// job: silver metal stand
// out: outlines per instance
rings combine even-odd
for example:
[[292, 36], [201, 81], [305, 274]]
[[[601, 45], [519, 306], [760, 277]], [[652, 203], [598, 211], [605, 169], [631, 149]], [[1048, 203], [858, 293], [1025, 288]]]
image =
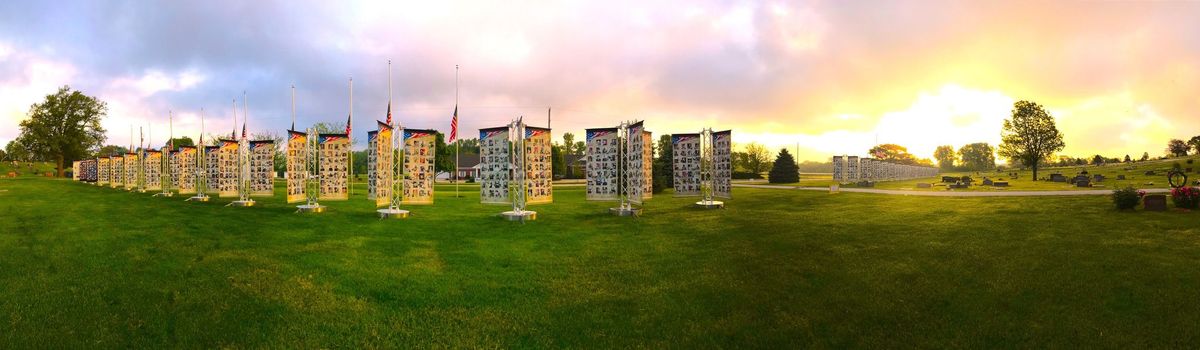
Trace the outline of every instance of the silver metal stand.
[[[621, 123], [618, 128], [617, 135], [618, 140], [623, 140], [623, 144], [618, 149], [618, 184], [620, 196], [620, 203], [618, 207], [609, 208], [610, 213], [617, 216], [639, 216], [643, 210], [639, 207], [633, 207], [629, 200], [632, 189], [628, 182], [628, 172], [630, 167], [635, 165], [630, 163], [628, 147], [631, 141], [630, 137], [637, 137], [637, 142], [641, 142], [641, 135], [630, 135], [629, 130], [630, 122], [626, 121]], [[641, 166], [641, 163], [635, 166]]]
[[306, 177], [305, 188], [306, 204], [297, 206], [297, 212], [302, 213], [321, 213], [325, 211], [326, 207], [319, 204], [318, 199], [320, 188], [319, 179], [318, 148], [318, 137], [314, 137], [316, 129], [310, 128], [307, 131], [309, 136], [306, 140]]
[[167, 149], [163, 154], [162, 160], [160, 166], [160, 182], [161, 192], [154, 195], [154, 197], [173, 197], [174, 193], [171, 191], [171, 187], [174, 183], [172, 176], [173, 169], [170, 165], [171, 154], [171, 150]]
[[509, 145], [511, 158], [509, 164], [513, 177], [509, 183], [509, 195], [512, 205], [512, 210], [500, 213], [500, 216], [510, 221], [527, 221], [536, 220], [538, 213], [526, 209], [526, 196], [527, 186], [525, 182], [525, 174], [527, 170], [525, 147], [525, 125], [521, 118], [509, 125]]
[[713, 200], [713, 176], [714, 168], [712, 142], [712, 128], [705, 128], [700, 134], [701, 160], [701, 169], [700, 173], [701, 177], [701, 192], [703, 196], [703, 200], [694, 203], [694, 207], [706, 209], [719, 209], [724, 208], [724, 202]]
[[193, 196], [185, 200], [187, 201], [208, 202], [210, 198], [206, 193], [208, 191], [207, 186], [207, 180], [208, 178], [207, 169], [205, 165], [205, 160], [207, 156], [205, 153], [205, 146], [203, 142], [196, 146], [197, 150], [197, 166], [195, 172], [196, 194]]
[[247, 207], [251, 207], [255, 205], [255, 201], [249, 197], [249, 153], [247, 140], [243, 137], [239, 142], [238, 155], [238, 164], [239, 168], [238, 179], [238, 189], [239, 199], [232, 202], [226, 206]]
[[377, 209], [377, 213], [380, 219], [405, 219], [409, 217], [410, 211], [398, 208], [402, 200], [403, 190], [403, 167], [401, 163], [396, 161], [396, 154], [402, 152], [403, 140], [403, 129], [397, 122], [392, 131], [392, 135], [388, 142], [392, 142], [392, 168], [389, 198], [389, 208]]

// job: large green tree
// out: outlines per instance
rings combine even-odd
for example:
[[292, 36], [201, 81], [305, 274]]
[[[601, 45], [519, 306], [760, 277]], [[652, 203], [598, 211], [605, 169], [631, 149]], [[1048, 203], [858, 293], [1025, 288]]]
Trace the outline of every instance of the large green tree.
[[799, 173], [797, 165], [794, 159], [787, 149], [782, 148], [775, 160], [768, 176], [768, 183], [794, 183], [799, 182]]
[[113, 145], [105, 145], [100, 148], [95, 154], [96, 157], [104, 157], [117, 155], [121, 155], [130, 151], [125, 146]]
[[[184, 146], [195, 146], [194, 140], [188, 136], [183, 136], [170, 139], [164, 143], [164, 147], [170, 147], [172, 146], [176, 148]], [[256, 134], [254, 137], [255, 140], [258, 140], [259, 135]], [[270, 138], [273, 139], [282, 139], [280, 138]], [[280, 141], [276, 141], [277, 143]]]
[[755, 142], [751, 142], [745, 146], [740, 158], [742, 167], [749, 172], [756, 174], [760, 174], [768, 170], [770, 166], [770, 162], [769, 153], [764, 146]]
[[1188, 152], [1190, 147], [1183, 141], [1179, 139], [1170, 139], [1167, 145], [1166, 152], [1170, 155], [1175, 157], [1179, 157], [1186, 156]]
[[90, 155], [89, 151], [99, 147], [105, 139], [105, 131], [100, 124], [101, 120], [107, 116], [107, 104], [98, 99], [73, 90], [68, 86], [63, 86], [55, 93], [47, 96], [43, 102], [33, 104], [28, 113], [28, 119], [20, 123], [21, 133], [20, 137], [31, 152], [56, 163], [57, 176], [63, 176], [65, 165]]
[[1065, 146], [1062, 135], [1057, 128], [1053, 117], [1039, 104], [1029, 101], [1022, 100], [1015, 103], [1010, 118], [1004, 121], [1001, 135], [1002, 141], [998, 153], [1002, 156], [1031, 168], [1033, 175], [1033, 180], [1036, 181], [1039, 167], [1043, 160], [1054, 153], [1062, 150]]
[[895, 163], [913, 165], [921, 163], [916, 157], [907, 151], [907, 148], [896, 144], [881, 144], [873, 147], [867, 152], [876, 159]]
[[967, 169], [976, 171], [983, 170], [989, 170], [995, 168], [995, 153], [993, 147], [986, 143], [973, 143], [962, 146], [959, 150], [958, 153], [962, 166]]
[[949, 169], [953, 168], [957, 159], [957, 155], [951, 145], [943, 145], [936, 148], [934, 154], [934, 159], [936, 159], [940, 168], [945, 169]]
[[654, 186], [659, 192], [669, 186], [673, 186], [673, 147], [671, 135], [664, 134], [660, 136], [655, 149], [657, 157], [653, 161], [653, 165], [652, 178]]
[[11, 141], [5, 146], [6, 160], [17, 161], [33, 161], [33, 156], [30, 152], [28, 147], [23, 142], [19, 136], [17, 139]]
[[1200, 135], [1196, 136], [1194, 136], [1189, 139], [1186, 143], [1191, 149], [1192, 150], [1198, 154], [1200, 154]]

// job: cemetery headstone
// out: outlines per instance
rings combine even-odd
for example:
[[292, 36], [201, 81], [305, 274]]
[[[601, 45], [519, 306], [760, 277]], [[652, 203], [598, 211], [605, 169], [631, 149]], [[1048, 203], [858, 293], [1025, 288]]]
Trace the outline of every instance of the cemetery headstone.
[[1166, 195], [1162, 194], [1148, 194], [1143, 197], [1143, 201], [1144, 209], [1148, 211], [1164, 211], [1167, 209], [1166, 204]]

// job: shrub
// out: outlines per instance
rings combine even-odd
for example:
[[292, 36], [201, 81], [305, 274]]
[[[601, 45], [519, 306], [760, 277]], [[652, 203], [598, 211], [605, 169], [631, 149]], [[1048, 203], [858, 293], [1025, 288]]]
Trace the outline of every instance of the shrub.
[[1172, 201], [1177, 208], [1196, 209], [1200, 203], [1200, 188], [1185, 186], [1183, 187], [1175, 188], [1171, 190], [1171, 195]]
[[1139, 191], [1130, 186], [1126, 187], [1126, 188], [1114, 190], [1112, 194], [1112, 200], [1118, 210], [1126, 210], [1133, 209], [1139, 205], [1142, 196], [1144, 192]]
[[736, 171], [731, 172], [731, 179], [762, 179], [762, 176], [763, 175], [751, 172]]
[[666, 177], [652, 177], [652, 194], [658, 194], [662, 192], [668, 186], [666, 182]]

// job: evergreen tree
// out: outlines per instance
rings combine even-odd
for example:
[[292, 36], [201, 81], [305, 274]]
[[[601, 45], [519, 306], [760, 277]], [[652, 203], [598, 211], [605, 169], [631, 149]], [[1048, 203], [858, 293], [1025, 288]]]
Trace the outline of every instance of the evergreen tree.
[[784, 148], [779, 153], [769, 173], [769, 183], [795, 183], [799, 181], [798, 167], [792, 155]]

